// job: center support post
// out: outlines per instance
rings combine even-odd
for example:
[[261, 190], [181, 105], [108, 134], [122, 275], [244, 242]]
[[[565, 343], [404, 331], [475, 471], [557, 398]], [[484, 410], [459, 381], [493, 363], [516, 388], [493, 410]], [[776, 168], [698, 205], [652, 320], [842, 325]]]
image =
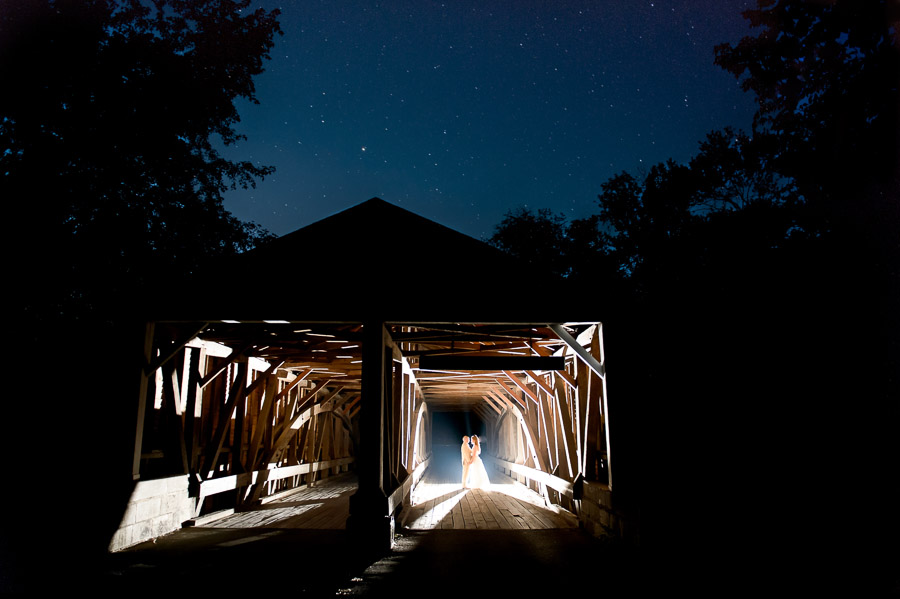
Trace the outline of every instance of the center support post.
[[391, 548], [393, 529], [389, 508], [390, 473], [389, 456], [385, 441], [385, 429], [386, 399], [391, 390], [391, 353], [392, 341], [383, 321], [363, 322], [362, 365], [362, 398], [359, 421], [359, 452], [356, 458], [358, 481], [358, 490], [350, 498], [350, 513], [347, 523], [348, 531], [359, 548], [381, 552], [387, 551]]

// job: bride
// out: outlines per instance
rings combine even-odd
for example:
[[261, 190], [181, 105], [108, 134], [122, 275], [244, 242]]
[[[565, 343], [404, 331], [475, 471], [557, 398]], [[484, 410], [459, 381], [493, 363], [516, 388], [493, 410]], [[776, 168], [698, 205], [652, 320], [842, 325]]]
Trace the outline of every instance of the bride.
[[473, 460], [469, 468], [469, 482], [468, 486], [471, 488], [488, 489], [490, 485], [490, 480], [486, 469], [480, 456], [481, 452], [480, 440], [475, 434], [471, 438], [473, 446]]

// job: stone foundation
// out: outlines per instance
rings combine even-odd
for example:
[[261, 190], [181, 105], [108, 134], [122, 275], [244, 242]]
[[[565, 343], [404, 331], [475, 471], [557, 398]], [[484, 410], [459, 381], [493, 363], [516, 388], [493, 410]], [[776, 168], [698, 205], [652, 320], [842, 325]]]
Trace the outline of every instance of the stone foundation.
[[188, 477], [184, 475], [174, 477], [138, 482], [130, 498], [122, 520], [109, 545], [109, 550], [114, 552], [175, 531], [181, 528], [183, 523], [192, 517], [196, 501], [188, 495]]
[[583, 481], [583, 496], [579, 503], [578, 516], [583, 528], [594, 536], [600, 537], [608, 535], [636, 543], [638, 542], [638, 535], [637, 531], [613, 504], [613, 495], [607, 485], [595, 482]]

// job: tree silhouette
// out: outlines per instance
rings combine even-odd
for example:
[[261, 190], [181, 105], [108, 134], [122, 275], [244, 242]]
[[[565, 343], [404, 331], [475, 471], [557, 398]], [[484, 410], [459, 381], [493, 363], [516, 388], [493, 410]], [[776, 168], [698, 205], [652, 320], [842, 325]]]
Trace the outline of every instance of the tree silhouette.
[[900, 18], [899, 4], [891, 0], [808, 2], [793, 0], [764, 0], [744, 14], [752, 26], [762, 29], [758, 35], [745, 37], [737, 45], [723, 44], [716, 48], [716, 63], [735, 75], [744, 89], [755, 94], [759, 106], [754, 121], [756, 131], [776, 141], [769, 153], [774, 168], [793, 179], [808, 202], [809, 225], [822, 232], [850, 226], [869, 228], [887, 214], [896, 215], [896, 191], [900, 173], [898, 166], [900, 57], [895, 31]]
[[508, 212], [488, 242], [492, 245], [514, 256], [535, 267], [536, 272], [542, 270], [557, 276], [565, 276], [570, 268], [565, 259], [566, 234], [565, 217], [561, 214], [555, 214], [548, 209], [540, 209], [533, 211], [525, 206]]
[[6, 3], [0, 14], [0, 80], [4, 81], [0, 102], [0, 191], [9, 220], [19, 233], [12, 238], [22, 255], [17, 271], [24, 310], [36, 318], [64, 319], [82, 318], [114, 308], [121, 291], [193, 270], [207, 257], [244, 250], [268, 238], [268, 234], [252, 223], [241, 223], [223, 208], [223, 193], [230, 188], [251, 186], [273, 168], [224, 159], [218, 148], [241, 139], [234, 127], [240, 121], [234, 103], [238, 98], [256, 102], [253, 78], [260, 73], [278, 32], [277, 11], [248, 10], [249, 0], [160, 0], [149, 3], [132, 0], [36, 0]]
[[[798, 235], [797, 210], [802, 203], [792, 180], [772, 170], [768, 160], [771, 143], [767, 136], [754, 137], [727, 128], [709, 133], [700, 145], [698, 154], [687, 164], [682, 165], [670, 160], [653, 166], [641, 177], [623, 171], [601, 184], [597, 214], [568, 223], [562, 215], [554, 215], [546, 209], [535, 212], [525, 209], [508, 213], [489, 241], [502, 249], [548, 268], [555, 273], [574, 278], [592, 278], [594, 269], [600, 269], [604, 275], [627, 279], [634, 290], [650, 285], [670, 284], [669, 277], [678, 271], [735, 258], [737, 253], [782, 246], [789, 237]], [[727, 235], [718, 234], [724, 227], [731, 232]], [[748, 230], [739, 233], [742, 222]]]
[[[662, 163], [643, 176], [621, 173], [602, 183], [597, 215], [581, 221], [580, 234], [594, 237], [583, 245], [614, 259], [624, 280], [620, 298], [599, 298], [609, 351], [613, 446], [636, 461], [647, 547], [666, 557], [653, 566], [680, 568], [702, 561], [709, 581], [755, 580], [767, 586], [781, 576], [832, 592], [845, 582], [853, 592], [878, 596], [896, 588], [897, 551], [885, 548], [900, 528], [895, 505], [900, 501], [896, 471], [900, 409], [900, 160], [898, 153], [899, 4], [886, 0], [762, 0], [746, 16], [760, 33], [717, 49], [717, 63], [736, 75], [759, 102], [753, 132], [711, 131], [689, 164]], [[855, 514], [854, 523], [824, 533], [822, 523], [832, 521], [834, 503], [821, 499], [828, 488], [839, 488], [841, 511]], [[683, 539], [684, 525], [700, 543], [692, 548]], [[748, 568], [765, 555], [765, 573]], [[776, 532], [774, 544], [760, 537], [760, 531]], [[809, 556], [808, 563], [798, 563], [797, 554]]]

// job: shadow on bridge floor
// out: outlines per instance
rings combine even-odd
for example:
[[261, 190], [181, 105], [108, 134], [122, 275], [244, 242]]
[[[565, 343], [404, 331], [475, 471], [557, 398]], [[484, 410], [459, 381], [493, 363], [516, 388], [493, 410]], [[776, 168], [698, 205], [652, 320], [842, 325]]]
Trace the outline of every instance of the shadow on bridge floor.
[[[272, 508], [257, 511], [257, 520], [230, 520], [234, 526], [225, 526], [188, 528], [122, 552], [111, 554], [79, 584], [102, 594], [149, 596], [175, 592], [204, 594], [285, 593], [308, 597], [341, 596], [380, 597], [448, 597], [497, 593], [536, 597], [538, 592], [565, 592], [589, 586], [608, 597], [617, 596], [616, 589], [634, 589], [634, 551], [615, 542], [595, 539], [577, 528], [421, 530], [399, 527], [394, 549], [381, 557], [360, 552], [343, 527], [312, 529], [297, 524], [299, 516], [283, 520], [259, 520], [259, 514], [272, 514]], [[347, 478], [338, 478], [341, 493], [332, 493], [339, 504], [346, 495]], [[310, 505], [309, 500], [287, 497], [284, 504], [295, 507]], [[320, 488], [319, 493], [328, 494], [327, 488]]]

